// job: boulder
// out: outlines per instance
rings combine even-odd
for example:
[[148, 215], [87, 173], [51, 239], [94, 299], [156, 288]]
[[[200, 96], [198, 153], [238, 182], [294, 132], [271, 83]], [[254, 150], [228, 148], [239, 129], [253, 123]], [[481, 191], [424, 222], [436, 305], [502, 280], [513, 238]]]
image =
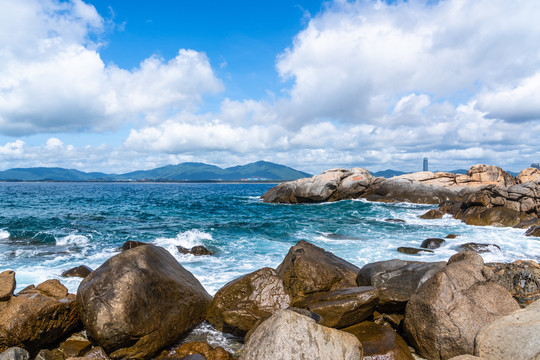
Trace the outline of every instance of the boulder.
[[81, 319], [88, 333], [113, 358], [143, 359], [178, 341], [184, 333], [202, 321], [212, 298], [193, 275], [181, 266], [171, 254], [163, 248], [146, 244], [121, 253], [111, 258], [83, 280], [78, 289], [77, 297], [80, 307]]
[[489, 276], [488, 280], [502, 286], [508, 290], [521, 307], [524, 307], [540, 298], [540, 266], [537, 262], [529, 260], [518, 260], [510, 264], [498, 263], [490, 263], [486, 265], [492, 270]]
[[293, 305], [301, 301], [308, 295], [320, 292], [327, 292], [339, 289], [356, 286], [356, 279], [359, 268], [325, 250], [303, 240], [294, 245], [289, 251], [282, 263], [278, 266], [277, 271], [278, 275], [282, 278], [287, 292], [292, 296]]
[[484, 253], [493, 252], [493, 250], [501, 250], [499, 246], [495, 244], [481, 243], [466, 243], [458, 246], [458, 251], [473, 251], [479, 253]]
[[540, 358], [540, 301], [536, 301], [527, 307], [506, 316], [497, 319], [481, 328], [478, 332], [475, 339], [475, 354], [483, 359], [496, 360], [519, 359], [536, 359]]
[[0, 352], [10, 347], [22, 347], [32, 354], [36, 354], [40, 349], [57, 342], [75, 330], [80, 324], [75, 298], [73, 294], [67, 294], [67, 289], [56, 280], [46, 282], [35, 287], [29, 287], [19, 292], [17, 296], [13, 296], [7, 301], [0, 303]]
[[357, 279], [358, 286], [373, 286], [379, 290], [379, 302], [377, 309], [382, 312], [390, 313], [403, 311], [410, 298], [413, 294], [422, 284], [439, 270], [445, 266], [445, 262], [424, 262], [406, 261], [394, 259], [392, 260], [376, 262], [365, 265], [359, 272]]
[[124, 251], [137, 247], [147, 245], [149, 245], [149, 243], [140, 242], [138, 241], [129, 240], [125, 242], [124, 243], [119, 250]]
[[420, 247], [426, 249], [436, 249], [438, 248], [445, 243], [445, 240], [440, 238], [427, 238], [429, 239], [425, 239], [421, 244]]
[[30, 358], [30, 354], [25, 349], [18, 347], [11, 347], [0, 353], [0, 360], [29, 360]]
[[362, 360], [362, 345], [355, 336], [341, 331], [316, 324], [314, 320], [290, 310], [279, 310], [257, 327], [247, 341], [239, 360], [306, 360], [321, 359], [344, 360]]
[[357, 337], [362, 345], [365, 359], [383, 359], [406, 360], [412, 360], [414, 359], [405, 341], [389, 326], [384, 326], [368, 321], [363, 322], [341, 330], [352, 334]]
[[74, 335], [69, 338], [60, 344], [60, 349], [66, 358], [74, 357], [78, 357], [83, 355], [92, 349], [92, 345], [89, 340], [79, 335]]
[[540, 182], [540, 169], [534, 168], [531, 168], [533, 167], [522, 170], [516, 178], [518, 184], [525, 183], [531, 181], [536, 182]]
[[7, 270], [0, 273], [0, 301], [6, 301], [10, 299], [13, 295], [13, 293], [16, 287], [15, 272], [11, 270]]
[[286, 293], [283, 282], [274, 269], [268, 268], [263, 268], [234, 280], [225, 285], [216, 293], [208, 311], [207, 320], [218, 330], [235, 334], [243, 337], [255, 324], [258, 320], [266, 318], [279, 309], [288, 308], [291, 304], [291, 299], [290, 295]]
[[379, 295], [378, 290], [370, 286], [347, 288], [335, 290], [328, 293], [319, 293], [308, 296], [304, 301], [307, 305], [307, 309], [321, 316], [321, 320], [318, 323], [325, 326], [336, 328], [343, 328], [360, 322], [372, 315], [378, 302]]
[[63, 272], [61, 276], [64, 277], [77, 277], [84, 278], [88, 275], [93, 271], [92, 269], [84, 265], [81, 265], [67, 270]]
[[43, 349], [41, 350], [40, 350], [35, 359], [36, 360], [63, 360], [66, 358], [65, 357], [62, 352], [58, 349], [49, 350], [47, 349]]
[[516, 228], [524, 229], [528, 229], [535, 226], [540, 226], [540, 218], [534, 217], [527, 220], [525, 220], [514, 226]]
[[508, 291], [498, 284], [487, 282], [484, 276], [484, 265], [482, 257], [474, 252], [460, 252], [449, 259], [448, 264], [429, 279], [412, 295], [406, 307], [404, 327], [409, 343], [413, 345], [421, 355], [430, 359], [445, 359], [464, 354], [473, 354], [474, 348], [474, 338], [480, 328], [498, 318], [509, 314], [520, 308]]
[[368, 188], [375, 178], [370, 174], [368, 170], [361, 168], [354, 168], [344, 173], [335, 193], [331, 196], [336, 200], [353, 199], [358, 198], [365, 193]]
[[212, 255], [213, 253], [205, 247], [202, 245], [197, 245], [199, 246], [195, 246], [190, 249], [181, 246], [177, 246], [178, 251], [183, 254], [191, 254], [197, 256], [208, 255]]
[[540, 237], [540, 226], [533, 226], [528, 229], [525, 234], [527, 236], [531, 236]]
[[66, 359], [67, 360], [110, 360], [110, 359], [103, 349], [100, 347], [95, 347], [86, 353], [84, 356], [80, 357], [74, 357]]
[[379, 181], [374, 181], [367, 190], [361, 197], [371, 201], [398, 202], [405, 202], [429, 204], [440, 204], [441, 202], [450, 200], [455, 201], [459, 200], [459, 189], [454, 189], [431, 185], [425, 185], [417, 181], [399, 177], [395, 177]]
[[445, 214], [441, 211], [437, 209], [431, 209], [424, 214], [419, 217], [422, 219], [441, 219], [444, 215]]
[[491, 165], [479, 164], [471, 167], [465, 176], [456, 176], [456, 181], [459, 187], [475, 187], [485, 185], [497, 185], [507, 187], [516, 184], [514, 177], [503, 170], [499, 167]]
[[397, 250], [397, 251], [405, 254], [414, 255], [425, 253], [433, 253], [434, 251], [428, 249], [422, 248], [403, 247], [399, 247]]
[[516, 225], [529, 217], [519, 211], [500, 206], [496, 207], [488, 208], [481, 206], [475, 206], [467, 209], [464, 213], [462, 219], [467, 225], [486, 226], [490, 225], [493, 226], [504, 227], [506, 226], [511, 227]]
[[[199, 358], [194, 356], [196, 355], [202, 356], [203, 359], [210, 360], [233, 360], [233, 356], [221, 347], [216, 347], [214, 348], [205, 342], [189, 342], [183, 344], [177, 348], [173, 350], [173, 354], [174, 358], [179, 359], [187, 359], [191, 356], [193, 356], [191, 359], [197, 359]], [[158, 357], [158, 359], [164, 359], [169, 357]]]

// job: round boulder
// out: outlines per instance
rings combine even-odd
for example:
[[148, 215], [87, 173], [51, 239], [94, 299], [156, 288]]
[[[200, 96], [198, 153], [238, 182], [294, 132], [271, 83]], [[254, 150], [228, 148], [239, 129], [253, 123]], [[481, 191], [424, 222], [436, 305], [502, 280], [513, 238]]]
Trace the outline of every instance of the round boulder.
[[143, 359], [176, 342], [185, 332], [204, 320], [207, 309], [211, 301], [211, 297], [193, 275], [181, 266], [171, 254], [163, 248], [152, 245], [136, 247], [112, 257], [83, 280], [78, 288], [77, 299], [79, 303], [81, 320], [89, 334], [113, 358]]
[[430, 249], [436, 249], [440, 247], [441, 245], [445, 243], [445, 240], [440, 238], [428, 238], [423, 241], [420, 246], [421, 248]]

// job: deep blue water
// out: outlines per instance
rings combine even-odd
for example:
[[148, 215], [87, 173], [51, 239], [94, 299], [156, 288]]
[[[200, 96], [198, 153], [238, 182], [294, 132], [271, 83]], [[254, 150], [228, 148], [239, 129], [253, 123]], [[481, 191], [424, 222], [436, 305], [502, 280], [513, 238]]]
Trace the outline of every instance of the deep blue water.
[[[165, 247], [187, 268], [192, 271], [211, 294], [232, 279], [265, 266], [276, 267], [285, 256], [289, 248], [301, 239], [308, 240], [359, 266], [374, 261], [396, 258], [428, 261], [445, 260], [455, 253], [458, 245], [469, 241], [499, 244], [501, 250], [483, 255], [486, 261], [510, 261], [521, 258], [540, 260], [540, 240], [523, 236], [524, 230], [503, 228], [467, 226], [449, 217], [438, 220], [422, 220], [417, 217], [432, 207], [427, 205], [370, 203], [365, 201], [345, 201], [334, 203], [302, 205], [265, 204], [258, 198], [274, 184], [97, 183], [0, 183], [0, 271], [11, 269], [16, 271], [17, 289], [52, 278], [59, 278], [74, 293], [81, 279], [64, 279], [59, 276], [63, 270], [82, 264], [95, 268], [117, 252], [117, 248], [128, 240], [151, 242]], [[427, 237], [443, 237], [450, 233], [461, 235], [433, 253], [419, 256], [401, 254], [395, 250], [400, 246], [417, 246]], [[202, 244], [217, 253], [213, 256], [197, 257], [178, 253], [176, 245], [189, 247]], [[387, 218], [402, 218], [406, 223], [386, 223]]]

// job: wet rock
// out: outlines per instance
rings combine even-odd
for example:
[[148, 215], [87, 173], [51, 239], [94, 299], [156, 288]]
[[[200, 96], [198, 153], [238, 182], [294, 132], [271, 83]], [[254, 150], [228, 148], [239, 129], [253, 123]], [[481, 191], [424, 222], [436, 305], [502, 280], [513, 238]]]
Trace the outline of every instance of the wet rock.
[[65, 360], [110, 360], [110, 358], [109, 357], [101, 347], [94, 347], [94, 348], [87, 352], [84, 356], [80, 357], [73, 357]]
[[491, 252], [496, 249], [500, 251], [501, 250], [499, 246], [495, 244], [479, 243], [467, 243], [463, 244], [458, 247], [458, 251], [473, 251], [479, 253], [486, 253]]
[[356, 279], [359, 268], [352, 264], [318, 247], [303, 240], [294, 245], [289, 251], [282, 263], [278, 266], [277, 271], [278, 275], [282, 278], [287, 292], [292, 296], [293, 305], [298, 302], [302, 301], [308, 295], [320, 292], [327, 292], [343, 288], [356, 286]]
[[522, 221], [529, 218], [527, 216], [519, 211], [500, 206], [497, 207], [487, 208], [480, 206], [468, 208], [464, 213], [462, 219], [467, 225], [485, 226], [492, 225], [490, 226], [509, 227], [517, 225]]
[[519, 306], [508, 291], [498, 284], [486, 282], [484, 275], [484, 266], [482, 257], [474, 252], [462, 252], [450, 257], [447, 266], [440, 270], [423, 284], [413, 295], [407, 304], [405, 315], [404, 327], [408, 340], [422, 356], [432, 359], [445, 359], [464, 354], [473, 354], [475, 336], [480, 328], [498, 318], [509, 314], [518, 309]]
[[454, 234], [449, 234], [444, 238], [450, 239], [454, 239], [458, 237], [460, 235]]
[[284, 310], [279, 310], [261, 324], [252, 334], [249, 338], [240, 357], [240, 360], [287, 360], [291, 359], [300, 360], [326, 359], [339, 360], [362, 360], [362, 345], [355, 336], [341, 331], [316, 324], [314, 320], [292, 311]]
[[13, 295], [13, 293], [16, 287], [15, 272], [10, 270], [7, 270], [0, 273], [0, 301], [6, 301], [10, 299]]
[[436, 249], [440, 247], [441, 245], [445, 243], [445, 240], [440, 238], [429, 238], [427, 239], [426, 239], [421, 243], [420, 248], [429, 249]]
[[420, 248], [404, 247], [400, 247], [396, 250], [399, 252], [406, 254], [415, 255], [425, 253], [433, 253], [433, 251], [425, 248]]
[[[31, 353], [36, 354], [39, 350], [64, 338], [80, 325], [76, 302], [73, 294], [67, 294], [67, 289], [56, 280], [44, 282], [36, 287], [29, 287], [12, 297], [7, 301], [0, 303], [0, 352], [12, 346], [22, 347]], [[62, 293], [66, 296], [61, 297]]]
[[404, 318], [403, 314], [384, 314], [377, 313], [376, 317], [374, 312], [374, 320], [373, 322], [380, 325], [389, 324], [395, 331], [399, 330], [401, 331], [403, 323]]
[[255, 324], [258, 320], [266, 318], [279, 309], [288, 308], [291, 304], [291, 299], [290, 295], [286, 293], [283, 282], [274, 269], [268, 268], [263, 268], [234, 280], [225, 285], [216, 293], [208, 311], [207, 320], [218, 330], [235, 334], [243, 337]]
[[[198, 359], [200, 358], [210, 360], [233, 360], [233, 356], [221, 347], [216, 347], [214, 348], [205, 342], [189, 342], [184, 344], [183, 344], [174, 350], [173, 353], [175, 358], [186, 359]], [[158, 359], [165, 359], [165, 357], [158, 357]]]
[[360, 322], [366, 319], [373, 314], [379, 298], [378, 290], [370, 286], [358, 287], [340, 289], [327, 293], [319, 293], [308, 296], [305, 301], [309, 310], [321, 316], [321, 320], [318, 323], [325, 326], [336, 328], [343, 328]]
[[527, 236], [531, 236], [540, 237], [540, 226], [533, 226], [526, 231], [525, 235]]
[[211, 298], [194, 276], [180, 265], [172, 255], [163, 248], [146, 244], [121, 253], [108, 260], [83, 280], [78, 289], [77, 297], [80, 307], [81, 319], [88, 333], [113, 358], [145, 358], [178, 340], [185, 332], [204, 320]]
[[444, 215], [445, 214], [441, 211], [437, 209], [431, 209], [424, 214], [420, 216], [420, 218], [425, 219], [441, 219]]
[[64, 277], [77, 277], [84, 278], [88, 275], [93, 271], [92, 269], [84, 265], [81, 265], [67, 270], [63, 272], [61, 276]]
[[11, 347], [0, 353], [0, 360], [29, 360], [30, 358], [30, 354], [25, 349], [18, 347]]
[[524, 307], [540, 298], [540, 266], [537, 262], [529, 260], [518, 260], [510, 264], [496, 263], [486, 264], [492, 271], [488, 280], [498, 284], [507, 289], [521, 306]]
[[41, 349], [35, 359], [36, 360], [64, 360], [65, 358], [62, 352], [58, 349], [51, 350], [45, 349]]
[[83, 355], [87, 352], [92, 348], [92, 344], [86, 339], [78, 337], [71, 337], [65, 341], [60, 345], [60, 349], [66, 358], [73, 357], [78, 357]]
[[125, 242], [124, 243], [119, 250], [124, 251], [132, 249], [140, 246], [149, 245], [149, 243], [140, 242], [138, 241], [129, 240]]
[[521, 222], [513, 227], [517, 228], [526, 229], [527, 229], [531, 227], [538, 226], [540, 226], [540, 218], [538, 218], [534, 217], [534, 218], [529, 219]]
[[439, 270], [445, 266], [445, 262], [426, 262], [406, 261], [394, 259], [393, 260], [383, 261], [366, 264], [359, 272], [357, 280], [358, 286], [373, 286], [379, 290], [379, 302], [377, 309], [382, 312], [389, 313], [403, 311], [407, 302], [413, 294], [422, 284]]
[[191, 254], [197, 256], [208, 255], [212, 255], [213, 253], [202, 245], [197, 245], [199, 246], [195, 246], [190, 249], [181, 246], [177, 246], [178, 251], [183, 254]]
[[527, 307], [506, 316], [497, 319], [481, 328], [476, 336], [475, 343], [475, 354], [484, 359], [496, 360], [519, 359], [537, 359], [540, 354], [540, 301], [536, 301]]
[[389, 218], [387, 219], [384, 220], [384, 221], [392, 223], [406, 223], [406, 221], [401, 219]]
[[413, 357], [405, 341], [389, 326], [384, 326], [368, 321], [363, 322], [341, 330], [342, 331], [353, 334], [362, 344], [364, 352], [364, 358], [383, 359], [408, 360], [413, 360]]

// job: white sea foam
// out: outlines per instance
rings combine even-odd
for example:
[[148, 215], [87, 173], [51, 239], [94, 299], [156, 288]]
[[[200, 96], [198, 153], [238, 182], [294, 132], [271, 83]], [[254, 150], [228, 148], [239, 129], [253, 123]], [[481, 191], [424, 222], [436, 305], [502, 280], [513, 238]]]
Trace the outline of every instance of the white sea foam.
[[75, 246], [79, 247], [88, 244], [90, 240], [89, 238], [83, 235], [73, 234], [72, 234], [58, 238], [56, 238], [56, 245], [63, 246]]
[[0, 229], [0, 240], [3, 240], [9, 238], [11, 234], [6, 230], [4, 229]]
[[154, 240], [154, 244], [165, 248], [174, 255], [178, 254], [177, 246], [181, 246], [190, 249], [195, 246], [199, 245], [203, 245], [203, 240], [212, 241], [213, 239], [212, 235], [209, 233], [201, 231], [196, 229], [192, 229], [184, 232], [179, 233], [175, 238], [169, 238], [161, 237]]

